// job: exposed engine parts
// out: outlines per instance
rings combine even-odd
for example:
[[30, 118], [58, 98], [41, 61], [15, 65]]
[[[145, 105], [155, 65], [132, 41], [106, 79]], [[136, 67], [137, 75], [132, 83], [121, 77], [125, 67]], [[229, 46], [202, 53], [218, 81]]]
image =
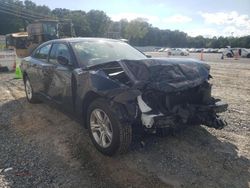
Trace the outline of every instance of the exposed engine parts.
[[211, 97], [211, 85], [207, 82], [205, 82], [201, 85], [182, 92], [172, 93], [168, 94], [161, 92], [148, 91], [137, 97], [138, 104], [141, 111], [141, 116], [142, 124], [147, 128], [152, 128], [154, 124], [155, 128], [171, 127], [175, 127], [179, 124], [202, 124], [219, 129], [223, 128], [226, 124], [226, 122], [219, 118], [219, 117], [216, 113], [225, 111], [228, 105], [222, 102]]

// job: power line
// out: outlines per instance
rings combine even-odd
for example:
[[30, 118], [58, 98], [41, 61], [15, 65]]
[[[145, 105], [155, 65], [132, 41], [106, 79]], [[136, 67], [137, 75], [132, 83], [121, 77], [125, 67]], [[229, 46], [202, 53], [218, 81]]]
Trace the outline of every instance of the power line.
[[2, 4], [3, 4], [10, 7], [11, 8], [13, 8], [22, 9], [22, 10], [27, 12], [28, 13], [32, 14], [36, 16], [46, 18], [44, 17], [51, 18], [51, 16], [46, 16], [43, 14], [38, 13], [33, 10], [29, 9], [25, 6], [23, 7], [19, 5], [14, 4], [9, 2], [2, 2]]
[[35, 11], [30, 10], [25, 7], [21, 7], [21, 6], [10, 3], [4, 2], [0, 2], [0, 6], [1, 5], [3, 6], [1, 7], [0, 8], [4, 8], [9, 10], [7, 11], [13, 11], [11, 12], [15, 11], [14, 12], [16, 11], [12, 9], [14, 9], [18, 10], [20, 14], [23, 14], [24, 16], [33, 17], [35, 19], [49, 18], [53, 18], [52, 17], [43, 15], [38, 13], [33, 12]]
[[[10, 3], [4, 2], [0, 2], [0, 13], [8, 14], [19, 18], [31, 21], [43, 19], [56, 19], [51, 16], [45, 16], [41, 14], [35, 13], [33, 12], [35, 11], [31, 11], [24, 6], [24, 7]], [[71, 26], [72, 24], [72, 20], [70, 19], [64, 19], [62, 20], [58, 19], [62, 22], [70, 22]]]
[[19, 12], [17, 12], [4, 8], [5, 7], [0, 7], [0, 10], [5, 11], [6, 14], [11, 14], [18, 17], [25, 17], [27, 19], [32, 20], [39, 19], [41, 18], [31, 16], [31, 15], [24, 14]]
[[3, 13], [11, 15], [16, 17], [25, 19], [30, 20], [35, 20], [39, 18], [35, 18], [27, 15], [23, 15], [18, 13], [12, 12], [11, 11], [0, 8], [0, 11]]
[[30, 17], [35, 19], [39, 19], [42, 17], [38, 16], [40, 17], [33, 15], [32, 15], [22, 11], [15, 10], [9, 7], [7, 7], [0, 2], [0, 5], [2, 5], [0, 8], [6, 11], [8, 11], [12, 13], [24, 16]]
[[7, 14], [9, 14], [13, 16], [19, 17], [24, 19], [33, 21], [35, 19], [33, 18], [28, 17], [20, 15], [19, 15], [15, 13], [10, 12], [5, 10], [1, 10], [1, 9], [0, 7], [0, 12]]

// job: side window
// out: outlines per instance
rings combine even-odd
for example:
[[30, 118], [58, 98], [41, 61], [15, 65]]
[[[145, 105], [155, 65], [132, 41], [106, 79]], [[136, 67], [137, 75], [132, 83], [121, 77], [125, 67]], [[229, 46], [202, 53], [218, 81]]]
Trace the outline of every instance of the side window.
[[53, 44], [49, 59], [49, 62], [54, 63], [56, 64], [57, 62], [57, 58], [58, 56], [62, 56], [66, 58], [70, 61], [71, 61], [70, 54], [69, 50], [66, 44], [59, 43], [57, 44]]
[[49, 44], [40, 48], [35, 52], [34, 57], [38, 59], [46, 60], [48, 56], [50, 50], [51, 44]]

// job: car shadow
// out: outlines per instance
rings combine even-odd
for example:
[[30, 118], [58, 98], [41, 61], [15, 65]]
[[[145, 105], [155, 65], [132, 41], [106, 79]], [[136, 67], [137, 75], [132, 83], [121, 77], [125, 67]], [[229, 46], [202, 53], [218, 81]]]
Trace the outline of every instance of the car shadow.
[[[9, 187], [17, 187], [22, 184], [24, 187], [41, 186], [58, 186], [68, 187], [86, 185], [93, 187], [183, 187], [249, 187], [250, 177], [250, 161], [225, 132], [224, 136], [218, 137], [213, 130], [200, 126], [188, 128], [174, 135], [169, 135], [165, 137], [161, 137], [153, 135], [144, 135], [143, 138], [139, 136], [132, 142], [130, 151], [126, 154], [109, 157], [103, 155], [96, 151], [89, 138], [86, 129], [66, 115], [46, 104], [29, 104], [24, 97], [6, 102], [0, 105], [0, 170], [0, 175]], [[10, 167], [14, 169], [5, 172]]]

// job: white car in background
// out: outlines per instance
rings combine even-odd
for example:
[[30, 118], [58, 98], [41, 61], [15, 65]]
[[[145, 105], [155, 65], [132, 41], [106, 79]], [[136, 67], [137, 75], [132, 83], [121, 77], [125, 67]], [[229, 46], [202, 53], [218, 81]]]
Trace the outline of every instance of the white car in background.
[[220, 48], [218, 51], [218, 53], [222, 53], [227, 49], [225, 48]]
[[245, 48], [228, 48], [224, 50], [223, 55], [230, 58], [230, 57], [234, 57], [236, 54], [241, 57], [250, 58], [250, 50], [249, 50]]
[[188, 52], [193, 53], [197, 52], [196, 51], [196, 49], [195, 48], [192, 48], [188, 49]]
[[178, 48], [172, 48], [167, 51], [168, 53], [168, 55], [173, 55], [184, 56], [188, 56], [189, 54], [189, 52], [187, 50]]
[[166, 48], [161, 48], [157, 51], [159, 52], [163, 52], [165, 49]]
[[172, 49], [170, 48], [166, 48], [165, 47], [164, 52], [167, 52]]

